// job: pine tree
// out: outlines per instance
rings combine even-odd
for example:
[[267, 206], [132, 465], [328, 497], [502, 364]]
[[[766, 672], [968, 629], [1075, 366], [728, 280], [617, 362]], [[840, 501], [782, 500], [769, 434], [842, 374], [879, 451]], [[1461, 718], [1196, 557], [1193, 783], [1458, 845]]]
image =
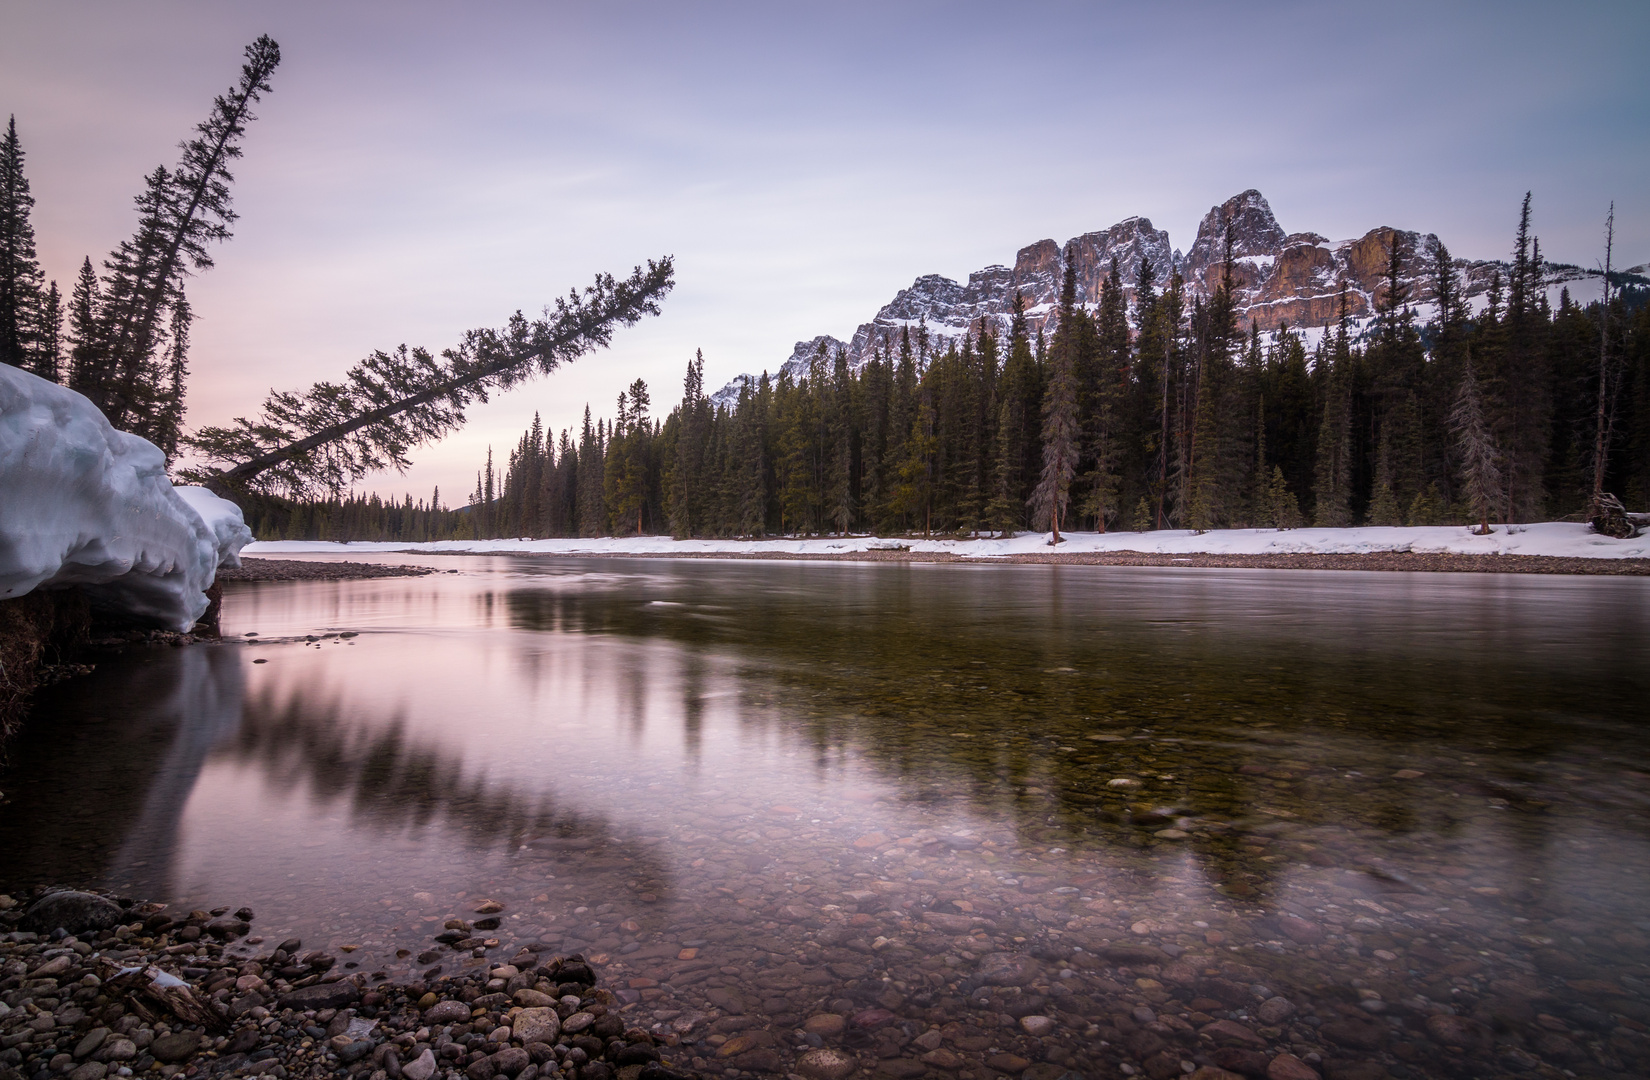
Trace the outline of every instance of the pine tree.
[[171, 312], [165, 365], [167, 381], [150, 428], [151, 438], [171, 462], [177, 455], [185, 410], [185, 389], [188, 375], [187, 360], [192, 311], [180, 288], [170, 306]]
[[1314, 490], [1316, 506], [1315, 523], [1320, 527], [1346, 527], [1352, 524], [1351, 500], [1352, 432], [1352, 359], [1350, 347], [1347, 293], [1343, 283], [1340, 299], [1341, 315], [1332, 354], [1326, 358], [1329, 368], [1326, 378], [1326, 390], [1317, 446]]
[[149, 437], [163, 437], [167, 413], [181, 409], [181, 400], [172, 404], [166, 363], [162, 358], [170, 306], [179, 295], [186, 275], [213, 267], [208, 245], [228, 239], [236, 215], [230, 205], [231, 163], [241, 155], [240, 141], [253, 117], [251, 109], [270, 88], [268, 80], [281, 58], [275, 41], [262, 35], [246, 51], [239, 82], [215, 100], [212, 113], [181, 146], [182, 156], [174, 171], [158, 167], [146, 177], [145, 190], [136, 200], [140, 223], [132, 238], [123, 242], [107, 260], [95, 355], [76, 369], [77, 387], [102, 409], [116, 427]]
[[68, 342], [70, 347], [67, 385], [78, 390], [86, 384], [87, 374], [99, 366], [99, 310], [101, 299], [99, 283], [90, 259], [85, 257], [70, 298], [68, 314], [69, 329]]
[[1060, 529], [1069, 498], [1070, 484], [1075, 474], [1079, 447], [1078, 407], [1078, 319], [1086, 320], [1075, 309], [1075, 276], [1069, 257], [1064, 270], [1060, 308], [1060, 321], [1049, 360], [1047, 381], [1042, 407], [1042, 466], [1038, 483], [1029, 500], [1035, 528], [1047, 523], [1051, 532], [1050, 544], [1061, 543]]
[[62, 382], [63, 337], [62, 333], [64, 316], [62, 296], [54, 279], [49, 285], [42, 299], [36, 344], [30, 367], [34, 374], [53, 382]]
[[493, 389], [506, 389], [609, 343], [615, 328], [659, 312], [659, 303], [673, 285], [673, 267], [669, 257], [636, 269], [624, 282], [603, 274], [583, 293], [561, 298], [540, 319], [529, 321], [518, 311], [502, 329], [483, 328], [467, 332], [459, 346], [445, 351], [439, 362], [424, 349], [375, 352], [349, 371], [344, 384], [322, 382], [303, 392], [271, 392], [257, 421], [238, 417], [229, 428], [202, 428], [187, 443], [218, 470], [195, 469], [186, 474], [220, 490], [281, 488], [296, 494], [318, 491], [338, 492], [365, 473], [386, 467], [405, 468], [410, 448], [436, 439], [464, 423], [464, 408]]
[[1466, 362], [1456, 405], [1451, 417], [1451, 426], [1456, 438], [1459, 455], [1463, 492], [1480, 524], [1479, 533], [1485, 535], [1489, 534], [1489, 518], [1499, 499], [1501, 480], [1499, 462], [1500, 454], [1487, 422], [1472, 361], [1469, 355]]
[[13, 116], [9, 121], [4, 138], [0, 140], [0, 363], [31, 369], [39, 345], [42, 296], [42, 277], [36, 254], [33, 228], [30, 217], [34, 201], [23, 169], [24, 159]]

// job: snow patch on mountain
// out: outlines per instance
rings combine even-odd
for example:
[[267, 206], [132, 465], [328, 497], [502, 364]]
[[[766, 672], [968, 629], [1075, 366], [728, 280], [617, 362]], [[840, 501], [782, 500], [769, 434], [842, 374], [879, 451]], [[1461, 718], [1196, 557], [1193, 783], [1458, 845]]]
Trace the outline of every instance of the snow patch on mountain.
[[[1128, 217], [1107, 229], [1082, 234], [1061, 245], [1048, 238], [1021, 248], [1012, 266], [992, 265], [970, 274], [965, 284], [934, 274], [919, 277], [844, 341], [826, 334], [799, 344], [782, 368], [798, 379], [822, 341], [833, 356], [839, 347], [846, 352], [850, 369], [857, 372], [878, 349], [897, 353], [902, 333], [910, 331], [920, 364], [984, 325], [1000, 336], [1007, 333], [1016, 292], [1024, 299], [1029, 334], [1051, 336], [1056, 328], [1060, 279], [1066, 264], [1074, 269], [1077, 304], [1092, 312], [1115, 258], [1127, 302], [1132, 306], [1142, 266], [1149, 260], [1159, 292], [1177, 269], [1184, 275], [1189, 295], [1207, 297], [1220, 285], [1228, 234], [1232, 241], [1236, 308], [1244, 330], [1253, 323], [1268, 341], [1287, 326], [1315, 341], [1338, 319], [1344, 289], [1355, 339], [1366, 335], [1372, 323], [1392, 236], [1401, 235], [1411, 253], [1403, 279], [1418, 326], [1437, 316], [1431, 269], [1440, 244], [1437, 236], [1381, 226], [1355, 239], [1333, 241], [1315, 232], [1285, 233], [1261, 192], [1251, 188], [1211, 208], [1201, 221], [1192, 246], [1184, 255], [1145, 217]], [[1601, 271], [1547, 261], [1543, 272], [1550, 304], [1556, 307], [1566, 287], [1577, 304], [1597, 299], [1602, 289]], [[1464, 297], [1476, 312], [1483, 310], [1497, 272], [1505, 284], [1511, 267], [1503, 261], [1455, 259]], [[712, 395], [719, 407], [734, 404], [745, 374]], [[1650, 263], [1624, 273], [1638, 285], [1650, 285]]]

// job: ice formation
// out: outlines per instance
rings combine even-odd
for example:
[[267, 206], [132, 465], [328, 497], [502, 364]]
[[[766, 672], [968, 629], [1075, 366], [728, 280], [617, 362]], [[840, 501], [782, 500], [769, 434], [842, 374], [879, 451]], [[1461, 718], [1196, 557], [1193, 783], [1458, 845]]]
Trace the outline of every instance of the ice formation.
[[149, 441], [114, 429], [86, 397], [13, 367], [0, 364], [0, 599], [18, 597], [39, 588], [82, 587], [96, 608], [187, 631], [209, 606], [206, 594], [220, 565], [238, 566], [240, 549], [253, 539], [237, 506], [201, 488], [174, 487], [166, 475], [164, 454]]

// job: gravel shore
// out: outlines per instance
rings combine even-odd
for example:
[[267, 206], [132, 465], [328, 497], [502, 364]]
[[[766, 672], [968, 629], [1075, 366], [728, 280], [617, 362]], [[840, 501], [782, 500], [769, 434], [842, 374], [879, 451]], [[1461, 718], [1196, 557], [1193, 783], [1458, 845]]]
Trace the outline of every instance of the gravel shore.
[[269, 1076], [275, 1080], [343, 1075], [381, 1080], [495, 1080], [689, 1080], [669, 1065], [676, 1039], [625, 1026], [615, 994], [596, 986], [596, 974], [581, 956], [554, 957], [526, 948], [507, 964], [480, 960], [498, 942], [477, 938], [456, 954], [474, 966], [459, 975], [394, 986], [322, 951], [306, 951], [298, 938], [271, 943], [251, 932], [252, 910], [171, 912], [164, 906], [86, 892], [59, 891], [0, 900], [0, 1047], [0, 1080], [93, 1080], [141, 1075], [165, 1077]]
[[308, 580], [345, 580], [419, 576], [443, 572], [437, 568], [409, 565], [391, 565], [350, 562], [329, 562], [269, 559], [244, 557], [240, 569], [221, 568], [216, 576], [219, 581], [285, 581]]

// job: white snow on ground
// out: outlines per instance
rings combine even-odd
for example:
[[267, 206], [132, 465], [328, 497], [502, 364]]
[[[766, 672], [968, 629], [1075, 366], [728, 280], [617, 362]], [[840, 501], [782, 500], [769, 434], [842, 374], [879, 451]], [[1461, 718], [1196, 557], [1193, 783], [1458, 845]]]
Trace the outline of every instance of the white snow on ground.
[[148, 441], [114, 429], [86, 397], [13, 367], [0, 364], [0, 599], [22, 596], [38, 588], [82, 586], [95, 606], [187, 631], [209, 605], [204, 591], [212, 584], [218, 565], [238, 565], [238, 551], [252, 539], [237, 507], [200, 488], [175, 488], [166, 475], [164, 454]]
[[[1554, 522], [1494, 527], [1490, 536], [1473, 535], [1467, 526], [1397, 528], [1393, 527], [1215, 530], [1200, 534], [1183, 530], [1147, 532], [1067, 533], [1057, 550], [1062, 553], [1127, 551], [1176, 555], [1207, 554], [1332, 554], [1393, 552], [1532, 555], [1611, 559], [1650, 558], [1650, 535], [1624, 541], [1596, 534], [1586, 524]], [[1024, 534], [1010, 539], [934, 540], [861, 537], [758, 540], [673, 540], [667, 536], [588, 539], [449, 541], [428, 543], [289, 541], [256, 542], [244, 548], [243, 555], [270, 557], [295, 553], [337, 553], [406, 552], [648, 555], [781, 553], [800, 556], [831, 555], [908, 546], [912, 551], [987, 557], [1050, 552], [1046, 534]]]

